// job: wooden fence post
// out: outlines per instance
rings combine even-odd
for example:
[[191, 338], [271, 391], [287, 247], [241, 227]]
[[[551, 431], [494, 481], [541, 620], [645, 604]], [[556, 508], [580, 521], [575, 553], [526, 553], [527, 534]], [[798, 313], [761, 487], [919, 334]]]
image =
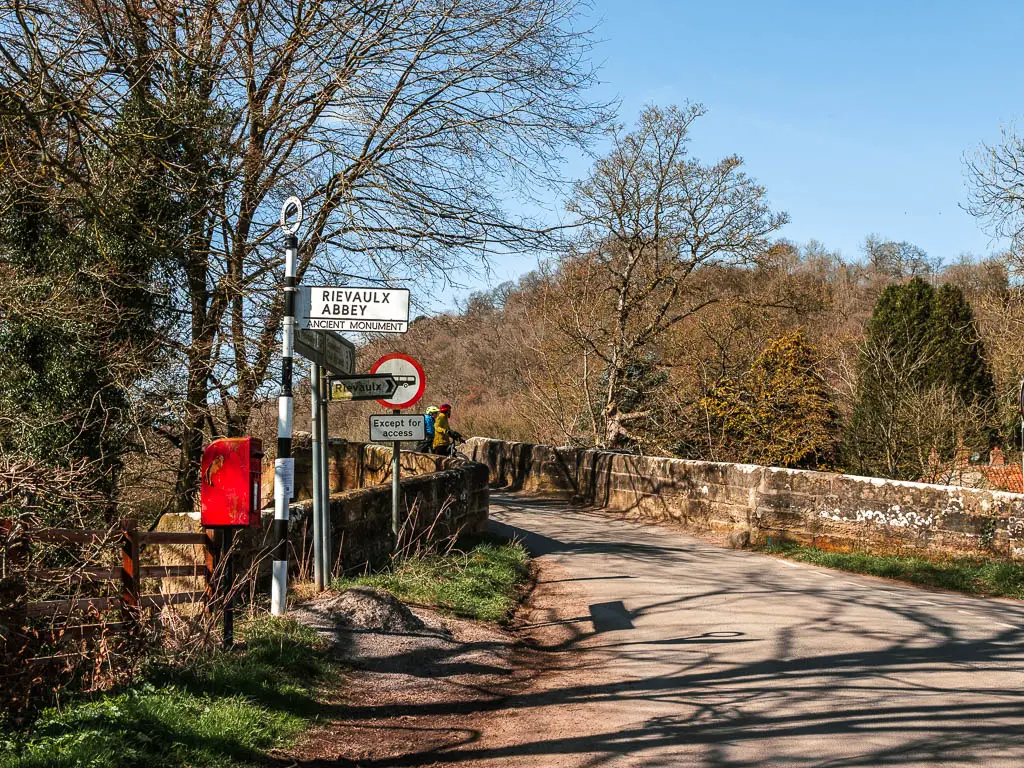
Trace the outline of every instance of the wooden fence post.
[[13, 521], [0, 521], [0, 536], [2, 540], [5, 570], [0, 591], [0, 658], [10, 660], [21, 655], [28, 638], [23, 630], [27, 624], [27, 583], [25, 574], [17, 572], [28, 563], [28, 539], [23, 535], [15, 537]]
[[234, 629], [233, 604], [234, 600], [233, 544], [234, 540], [234, 529], [227, 528], [223, 530], [222, 541], [222, 556], [224, 560], [222, 579], [222, 590], [224, 595], [223, 610], [223, 638], [224, 646], [229, 649], [233, 647]]
[[139, 565], [140, 557], [140, 546], [136, 522], [132, 520], [123, 520], [121, 524], [122, 534], [122, 567], [121, 572], [122, 594], [122, 610], [125, 621], [131, 631], [137, 628], [137, 623], [139, 619], [141, 590]]

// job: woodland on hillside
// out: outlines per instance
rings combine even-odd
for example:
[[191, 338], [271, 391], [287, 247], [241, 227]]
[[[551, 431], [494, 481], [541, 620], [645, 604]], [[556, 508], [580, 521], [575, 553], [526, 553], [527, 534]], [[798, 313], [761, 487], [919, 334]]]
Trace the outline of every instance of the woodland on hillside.
[[[1020, 264], [1013, 253], [986, 259], [940, 260], [911, 244], [867, 236], [859, 259], [845, 259], [817, 242], [799, 246], [773, 236], [786, 218], [769, 210], [764, 189], [744, 175], [738, 157], [706, 167], [690, 157], [686, 145], [690, 124], [702, 114], [700, 107], [648, 110], [632, 131], [615, 131], [612, 151], [596, 163], [591, 178], [577, 186], [571, 206], [587, 223], [570, 248], [517, 281], [474, 295], [460, 312], [418, 320], [397, 346], [420, 357], [430, 373], [429, 395], [453, 402], [463, 432], [515, 440], [598, 447], [680, 457], [840, 470], [905, 479], [947, 481], [961, 476], [965, 458], [984, 459], [994, 445], [1013, 452], [1021, 439], [1018, 390], [1024, 366], [1018, 342], [1024, 313], [1024, 291], [1017, 280]], [[391, 348], [392, 340], [380, 339], [365, 352]]]
[[[678, 457], [851, 471], [911, 479], [948, 480], [953, 476], [957, 451], [984, 455], [997, 444], [1010, 453], [1019, 442], [1018, 386], [1024, 369], [1018, 339], [1024, 316], [1024, 291], [1013, 284], [1009, 259], [957, 262], [943, 268], [893, 262], [888, 254], [906, 246], [868, 238], [864, 259], [848, 262], [815, 243], [800, 247], [783, 241], [772, 244], [749, 266], [722, 265], [702, 270], [698, 288], [708, 305], [646, 345], [627, 364], [614, 406], [628, 425], [616, 442], [606, 441], [608, 370], [575, 337], [577, 317], [600, 288], [592, 282], [581, 295], [576, 270], [588, 269], [587, 256], [573, 256], [550, 262], [516, 282], [474, 296], [461, 312], [418, 320], [399, 344], [380, 339], [374, 346], [401, 349], [417, 355], [430, 373], [428, 398], [451, 400], [462, 432], [520, 441], [617, 448]], [[892, 427], [913, 438], [903, 449], [915, 457], [890, 464], [857, 453], [854, 416], [863, 394], [857, 387], [876, 370], [885, 377], [893, 363], [867, 345], [874, 306], [889, 287], [906, 285], [914, 276], [949, 293], [962, 293], [973, 309], [974, 323], [948, 328], [949, 335], [968, 334], [967, 345], [981, 352], [991, 374], [993, 399], [956, 396], [917, 371], [941, 353], [925, 344], [920, 359], [901, 368], [910, 380], [895, 408], [903, 421], [892, 420]]]
[[[538, 267], [517, 281], [471, 297], [460, 312], [418, 319], [403, 337], [369, 338], [359, 354], [362, 370], [382, 351], [412, 351], [428, 369], [428, 401], [454, 403], [456, 427], [466, 434], [692, 457], [829, 468], [913, 478], [948, 479], [960, 456], [1017, 445], [1016, 391], [1024, 366], [1021, 349], [1024, 143], [1011, 132], [967, 162], [971, 214], [1012, 249], [989, 260], [923, 252], [911, 244], [870, 236], [857, 259], [780, 238], [788, 218], [736, 155], [706, 161], [691, 151], [690, 130], [706, 111], [702, 105], [650, 106], [631, 126], [615, 124], [614, 106], [591, 98], [596, 72], [587, 62], [593, 40], [576, 0], [513, 0], [275, 6], [244, 3], [229, 19], [207, 0], [116, 5], [42, 0], [30, 15], [16, 4], [0, 22], [0, 405], [0, 513], [78, 524], [194, 508], [202, 446], [215, 436], [273, 436], [280, 362], [282, 252], [277, 218], [283, 198], [296, 193], [310, 214], [301, 233], [298, 277], [307, 284], [403, 285], [427, 294], [451, 276], [478, 271], [491, 255], [522, 254]], [[516, 213], [516, 202], [554, 199], [566, 192], [567, 224], [555, 228]], [[368, 406], [331, 406], [333, 434], [363, 438]], [[595, 156], [590, 174], [574, 184], [561, 176], [563, 159], [574, 152]], [[299, 429], [308, 418], [300, 383], [294, 408]]]

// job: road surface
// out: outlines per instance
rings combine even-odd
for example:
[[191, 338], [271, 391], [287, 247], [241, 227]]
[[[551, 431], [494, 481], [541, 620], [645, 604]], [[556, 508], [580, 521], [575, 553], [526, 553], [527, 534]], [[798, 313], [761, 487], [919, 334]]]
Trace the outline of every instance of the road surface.
[[560, 502], [497, 493], [492, 496], [492, 526], [497, 532], [519, 535], [545, 566], [548, 582], [539, 588], [560, 595], [533, 623], [565, 628], [565, 638], [547, 651], [560, 667], [544, 688], [513, 695], [478, 742], [461, 750], [452, 763], [465, 766], [703, 766], [726, 767], [973, 766], [1021, 768], [1024, 758], [1024, 604], [932, 591], [713, 546], [671, 528], [622, 521], [597, 512], [575, 510]]

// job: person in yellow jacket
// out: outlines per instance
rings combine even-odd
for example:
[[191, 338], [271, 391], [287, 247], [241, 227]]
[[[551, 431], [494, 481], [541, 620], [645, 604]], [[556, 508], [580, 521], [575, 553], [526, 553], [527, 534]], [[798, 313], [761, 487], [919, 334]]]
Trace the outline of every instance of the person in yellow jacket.
[[451, 455], [455, 441], [462, 441], [462, 436], [456, 431], [452, 429], [450, 424], [451, 404], [445, 403], [440, 406], [439, 411], [434, 421], [433, 453], [441, 455]]
[[425, 438], [417, 447], [417, 451], [421, 453], [430, 453], [433, 451], [434, 429], [434, 423], [440, 411], [437, 406], [431, 406], [426, 409], [424, 417], [425, 421]]

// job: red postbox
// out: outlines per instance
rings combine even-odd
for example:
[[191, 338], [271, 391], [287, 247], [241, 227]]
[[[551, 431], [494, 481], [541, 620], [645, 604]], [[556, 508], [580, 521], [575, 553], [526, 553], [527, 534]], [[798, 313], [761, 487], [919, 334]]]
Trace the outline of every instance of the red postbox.
[[201, 522], [204, 527], [259, 527], [261, 523], [260, 498], [262, 446], [261, 440], [250, 437], [224, 438], [211, 442], [204, 451], [201, 467]]

